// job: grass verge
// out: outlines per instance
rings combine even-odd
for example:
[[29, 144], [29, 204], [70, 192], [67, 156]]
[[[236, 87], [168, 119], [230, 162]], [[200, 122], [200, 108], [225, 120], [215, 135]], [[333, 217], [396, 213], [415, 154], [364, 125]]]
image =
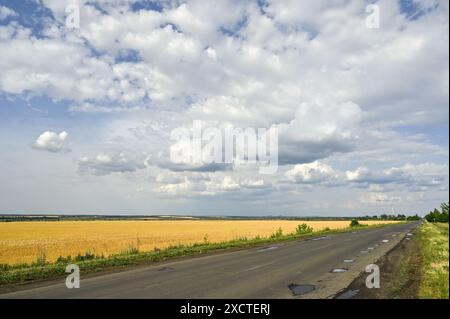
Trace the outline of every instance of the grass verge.
[[300, 239], [304, 239], [354, 231], [360, 231], [365, 229], [387, 227], [393, 224], [380, 224], [369, 226], [363, 225], [338, 230], [334, 229], [312, 232], [308, 229], [303, 233], [294, 233], [284, 235], [280, 229], [272, 235], [268, 237], [257, 237], [250, 239], [243, 237], [233, 240], [225, 242], [215, 243], [208, 242], [207, 237], [203, 242], [190, 245], [184, 245], [172, 246], [165, 249], [157, 249], [147, 252], [140, 252], [134, 248], [120, 254], [110, 256], [106, 257], [102, 256], [96, 256], [89, 253], [85, 255], [79, 255], [73, 258], [69, 257], [61, 257], [54, 263], [46, 263], [44, 257], [32, 264], [8, 265], [0, 265], [0, 286], [19, 283], [56, 278], [67, 275], [64, 270], [68, 264], [73, 263], [78, 265], [82, 274], [122, 268], [130, 266], [160, 262], [171, 258], [200, 255], [210, 252], [246, 248]]
[[429, 299], [449, 299], [449, 223], [433, 223], [425, 222], [420, 229], [419, 239], [421, 243], [421, 278], [419, 292], [419, 297]]

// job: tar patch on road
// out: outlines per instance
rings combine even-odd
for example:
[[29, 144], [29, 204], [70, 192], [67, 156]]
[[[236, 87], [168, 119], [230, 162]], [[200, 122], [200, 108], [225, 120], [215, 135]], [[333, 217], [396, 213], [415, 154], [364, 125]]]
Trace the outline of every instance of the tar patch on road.
[[336, 299], [351, 299], [356, 296], [359, 292], [361, 290], [357, 289], [349, 289], [351, 290], [347, 290], [337, 296], [336, 295]]
[[307, 284], [290, 284], [288, 287], [295, 296], [302, 295], [309, 293], [315, 290], [315, 285]]

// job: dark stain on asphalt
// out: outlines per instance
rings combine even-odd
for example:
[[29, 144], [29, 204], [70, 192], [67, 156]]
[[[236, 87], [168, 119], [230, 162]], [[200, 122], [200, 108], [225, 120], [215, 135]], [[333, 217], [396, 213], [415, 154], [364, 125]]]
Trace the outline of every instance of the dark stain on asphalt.
[[173, 268], [169, 267], [164, 267], [159, 269], [157, 270], [162, 272], [165, 271], [170, 271], [175, 270]]
[[336, 299], [351, 299], [356, 296], [359, 292], [361, 290], [357, 289], [353, 289], [355, 290], [348, 290], [337, 296]]
[[294, 295], [303, 295], [311, 292], [315, 290], [315, 285], [307, 284], [290, 284], [288, 287]]

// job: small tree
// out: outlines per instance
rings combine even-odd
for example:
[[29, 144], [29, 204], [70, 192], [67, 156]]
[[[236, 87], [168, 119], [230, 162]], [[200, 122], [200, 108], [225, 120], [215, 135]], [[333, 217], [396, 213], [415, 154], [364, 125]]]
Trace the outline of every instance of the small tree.
[[449, 221], [449, 203], [442, 203], [441, 206], [442, 214], [441, 212], [440, 218], [440, 222], [443, 222], [448, 223]]
[[429, 222], [435, 223], [436, 222], [448, 223], [449, 221], [449, 215], [448, 210], [449, 204], [447, 203], [442, 203], [441, 206], [442, 212], [437, 209], [438, 208], [435, 209], [425, 216], [425, 219]]
[[350, 223], [350, 227], [356, 227], [360, 226], [360, 222], [359, 224], [358, 220], [354, 219], [352, 219]]
[[447, 214], [449, 213], [449, 203], [442, 203], [441, 206], [442, 213]]

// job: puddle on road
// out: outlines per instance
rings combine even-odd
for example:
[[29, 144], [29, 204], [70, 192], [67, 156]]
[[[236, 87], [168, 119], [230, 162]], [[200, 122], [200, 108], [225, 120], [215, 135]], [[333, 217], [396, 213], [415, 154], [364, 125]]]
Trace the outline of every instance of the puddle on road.
[[343, 273], [348, 271], [348, 269], [344, 268], [334, 268], [336, 269], [332, 269], [331, 272], [332, 273]]
[[294, 295], [301, 295], [309, 293], [315, 290], [315, 285], [307, 284], [290, 284], [288, 287]]
[[258, 249], [258, 252], [270, 251], [271, 250], [277, 249], [279, 247], [273, 246], [269, 247], [265, 247], [260, 249]]
[[354, 289], [356, 290], [348, 290], [339, 295], [338, 295], [336, 299], [351, 299], [356, 296], [359, 292], [360, 290], [358, 289]]

